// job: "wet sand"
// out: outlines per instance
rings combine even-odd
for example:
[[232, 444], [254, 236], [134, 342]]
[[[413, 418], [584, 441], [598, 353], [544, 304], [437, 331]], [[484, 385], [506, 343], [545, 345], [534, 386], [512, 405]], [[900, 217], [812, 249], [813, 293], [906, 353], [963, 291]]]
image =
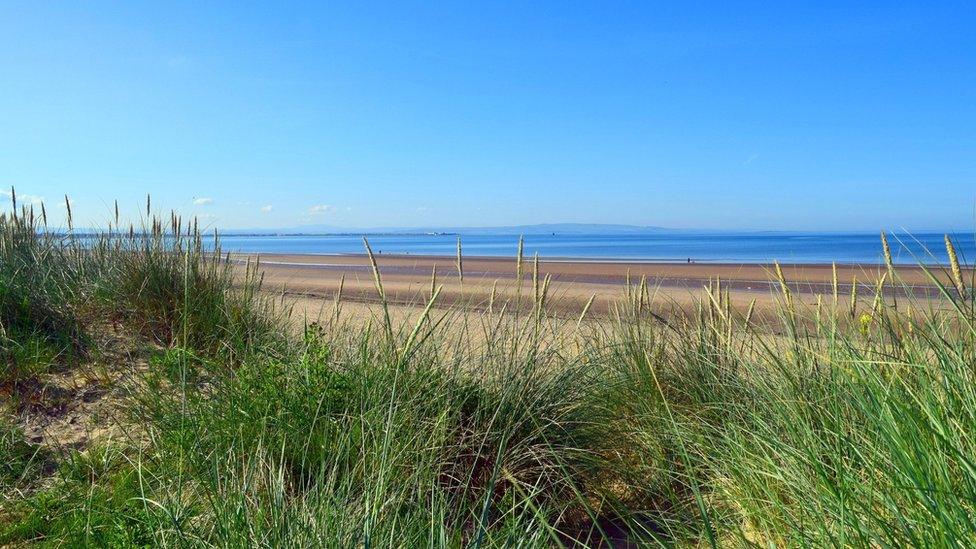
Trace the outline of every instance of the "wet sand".
[[[643, 276], [657, 298], [681, 305], [691, 303], [710, 282], [720, 278], [722, 287], [729, 290], [733, 305], [745, 307], [754, 301], [761, 306], [772, 303], [781, 291], [772, 265], [750, 264], [629, 262], [569, 259], [539, 260], [540, 277], [551, 276], [548, 302], [559, 308], [577, 312], [594, 294], [593, 312], [606, 311], [612, 303], [623, 296], [627, 282], [638, 283]], [[376, 255], [388, 301], [402, 305], [423, 305], [429, 297], [433, 272], [438, 284], [444, 286], [438, 302], [448, 304], [463, 298], [467, 303], [487, 302], [494, 291], [497, 303], [521, 295], [531, 297], [533, 293], [533, 261], [523, 261], [523, 281], [520, 290], [516, 273], [516, 262], [513, 258], [463, 257], [463, 281], [458, 275], [458, 267], [454, 256]], [[264, 254], [259, 258], [267, 289], [302, 298], [333, 299], [343, 279], [343, 299], [366, 303], [378, 301], [369, 260], [366, 255], [324, 255]], [[801, 300], [812, 301], [817, 294], [832, 294], [832, 265], [783, 264], [782, 269], [791, 291]], [[884, 265], [838, 265], [839, 292], [845, 301], [856, 277], [861, 295], [873, 294], [875, 282], [885, 270]], [[911, 293], [922, 300], [934, 297], [939, 293], [921, 268], [896, 267], [899, 285], [889, 286], [888, 292], [900, 295]], [[238, 255], [233, 258], [239, 264], [246, 263], [248, 256]]]

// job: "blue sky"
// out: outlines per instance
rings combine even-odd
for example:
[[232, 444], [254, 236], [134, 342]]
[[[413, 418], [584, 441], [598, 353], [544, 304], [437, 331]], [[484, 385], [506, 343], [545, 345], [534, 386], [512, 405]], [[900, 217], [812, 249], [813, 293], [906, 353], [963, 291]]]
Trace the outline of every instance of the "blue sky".
[[53, 212], [69, 193], [78, 219], [89, 224], [110, 219], [113, 199], [134, 215], [151, 192], [156, 208], [200, 215], [204, 224], [225, 227], [500, 225], [548, 222], [621, 223], [693, 228], [871, 230], [886, 228], [971, 230], [976, 224], [976, 12], [972, 3], [684, 2], [487, 4], [458, 3], [324, 3], [316, 8], [299, 3], [62, 3], [4, 3], [0, 29], [0, 186], [15, 185], [23, 200], [46, 200]]

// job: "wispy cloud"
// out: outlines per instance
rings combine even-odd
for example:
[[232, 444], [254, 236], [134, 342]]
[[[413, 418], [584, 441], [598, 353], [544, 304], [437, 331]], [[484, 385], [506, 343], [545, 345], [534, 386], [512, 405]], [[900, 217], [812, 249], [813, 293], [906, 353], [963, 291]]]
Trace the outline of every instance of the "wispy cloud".
[[308, 215], [323, 215], [323, 214], [335, 211], [335, 207], [331, 205], [315, 205], [310, 207], [307, 211]]
[[753, 154], [748, 157], [748, 158], [744, 160], [742, 164], [743, 166], [747, 166], [751, 165], [754, 161], [758, 159], [760, 155], [758, 154]]
[[269, 204], [268, 205], [262, 206], [260, 210], [265, 213], [270, 212], [273, 210], [273, 205]]
[[193, 204], [196, 205], [208, 205], [213, 203], [213, 199], [208, 197], [200, 197], [202, 198], [197, 198], [193, 200]]
[[[44, 197], [36, 195], [17, 193], [16, 197], [19, 205], [28, 204], [39, 205], [45, 201]], [[12, 194], [10, 191], [0, 191], [0, 202], [11, 202]]]

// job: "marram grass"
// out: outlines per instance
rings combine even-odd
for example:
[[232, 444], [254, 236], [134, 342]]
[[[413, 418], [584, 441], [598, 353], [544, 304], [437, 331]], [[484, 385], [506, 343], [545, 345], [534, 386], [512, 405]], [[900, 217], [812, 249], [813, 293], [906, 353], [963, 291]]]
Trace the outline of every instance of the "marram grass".
[[[5, 397], [42, 384], [50, 371], [84, 367], [104, 344], [101, 332], [119, 323], [148, 360], [131, 374], [117, 417], [128, 435], [92, 441], [83, 451], [52, 448], [27, 440], [17, 425], [28, 411], [7, 397], [0, 429], [0, 545], [443, 547], [673, 546], [972, 546], [976, 541], [976, 319], [959, 260], [951, 254], [946, 276], [932, 272], [937, 301], [900, 298], [897, 305], [883, 292], [900, 284], [893, 268], [858, 310], [855, 283], [849, 305], [842, 302], [835, 274], [829, 296], [808, 307], [776, 265], [778, 309], [733, 308], [728, 287], [715, 280], [692, 311], [677, 312], [644, 281], [629, 287], [607, 317], [592, 313], [593, 298], [568, 321], [551, 314], [547, 279], [534, 261], [531, 316], [493, 295], [487, 308], [463, 298], [450, 307], [437, 304], [442, 283], [433, 278], [413, 319], [397, 324], [384, 311], [367, 323], [343, 315], [341, 289], [329, 315], [296, 323], [261, 283], [259, 263], [238, 268], [215, 248], [207, 249], [195, 223], [152, 218], [148, 198], [145, 229], [115, 227], [94, 237], [47, 230], [25, 210], [0, 218], [0, 336]], [[376, 290], [384, 296], [381, 270], [373, 258]], [[521, 244], [512, 270], [522, 272]]]

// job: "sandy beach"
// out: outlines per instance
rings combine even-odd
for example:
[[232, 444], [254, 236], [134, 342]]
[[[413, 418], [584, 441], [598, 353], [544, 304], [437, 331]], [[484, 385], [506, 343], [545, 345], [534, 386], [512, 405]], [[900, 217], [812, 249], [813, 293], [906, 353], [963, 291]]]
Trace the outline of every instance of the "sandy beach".
[[[658, 299], [683, 305], [691, 303], [711, 281], [721, 280], [722, 287], [728, 289], [734, 305], [746, 307], [754, 301], [760, 306], [771, 304], [781, 291], [771, 264], [669, 263], [549, 259], [539, 261], [539, 278], [550, 277], [549, 302], [558, 309], [577, 312], [592, 296], [596, 296], [592, 307], [593, 313], [606, 312], [613, 302], [623, 296], [628, 280], [636, 285], [643, 277]], [[533, 261], [523, 261], [523, 281], [521, 291], [518, 286], [516, 261], [512, 258], [466, 257], [462, 258], [463, 280], [458, 276], [457, 258], [444, 256], [376, 255], [388, 301], [401, 306], [421, 305], [429, 298], [432, 274], [436, 273], [437, 284], [444, 286], [439, 301], [452, 304], [462, 297], [472, 303], [487, 302], [493, 290], [498, 300], [533, 294]], [[329, 255], [267, 254], [259, 256], [234, 255], [237, 264], [259, 259], [267, 289], [298, 298], [333, 299], [343, 280], [343, 300], [364, 303], [375, 302], [378, 298], [368, 257], [364, 255]], [[816, 294], [832, 294], [833, 267], [829, 265], [787, 264], [781, 266], [791, 291], [802, 300], [813, 301]], [[884, 265], [837, 265], [840, 299], [846, 300], [856, 279], [861, 296], [873, 292], [874, 284], [885, 270]], [[934, 296], [937, 291], [924, 271], [917, 267], [897, 267], [897, 277], [902, 283], [888, 289], [889, 293], [903, 294], [909, 291], [919, 298]]]

